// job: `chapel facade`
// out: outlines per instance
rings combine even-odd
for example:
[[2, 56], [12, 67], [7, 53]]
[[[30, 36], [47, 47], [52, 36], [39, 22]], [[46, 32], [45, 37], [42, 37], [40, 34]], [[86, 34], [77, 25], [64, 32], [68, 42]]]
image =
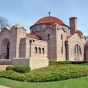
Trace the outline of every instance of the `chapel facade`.
[[[15, 60], [13, 62], [13, 64], [18, 64], [20, 63], [27, 64], [28, 60], [24, 58], [31, 58], [33, 64], [35, 62], [37, 64], [43, 65], [43, 63], [47, 63], [46, 67], [47, 65], [48, 67], [48, 60], [61, 61], [67, 61], [65, 60], [74, 61], [79, 61], [88, 60], [88, 44], [86, 42], [86, 38], [80, 30], [78, 30], [77, 25], [77, 18], [75, 17], [71, 17], [69, 20], [69, 24], [71, 25], [67, 25], [62, 21], [58, 18], [51, 16], [46, 16], [48, 17], [44, 17], [38, 20], [35, 24], [30, 27], [30, 33], [26, 33], [26, 29], [20, 24], [16, 24], [11, 27], [12, 28], [4, 27], [0, 32], [0, 59], [11, 59]], [[18, 62], [17, 60], [20, 58], [20, 59]], [[16, 58], [14, 59], [12, 58]]]
[[69, 26], [65, 24], [64, 23], [64, 22], [59, 19], [55, 17], [49, 16], [45, 17], [44, 17], [38, 20], [35, 24], [30, 27], [31, 33], [32, 34], [39, 36], [42, 40], [47, 41], [48, 45], [47, 48], [48, 52], [47, 50], [48, 53], [47, 54], [49, 60], [62, 61], [68, 60], [71, 61], [79, 61], [88, 60], [87, 51], [88, 51], [87, 48], [88, 45], [86, 41], [86, 38], [80, 30], [78, 30], [77, 25], [77, 17], [73, 17], [69, 18]]

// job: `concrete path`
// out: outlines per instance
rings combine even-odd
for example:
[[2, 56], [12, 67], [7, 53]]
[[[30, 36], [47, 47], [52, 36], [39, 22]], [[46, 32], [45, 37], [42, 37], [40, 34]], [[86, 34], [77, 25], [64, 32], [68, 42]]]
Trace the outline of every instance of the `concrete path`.
[[0, 84], [0, 88], [11, 88], [9, 87], [1, 86]]

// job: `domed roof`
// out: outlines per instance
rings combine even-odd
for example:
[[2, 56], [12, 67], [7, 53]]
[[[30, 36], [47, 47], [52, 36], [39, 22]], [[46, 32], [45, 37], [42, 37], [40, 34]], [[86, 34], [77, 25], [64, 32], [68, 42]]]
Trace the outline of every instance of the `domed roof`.
[[81, 35], [82, 34], [83, 36], [83, 34], [80, 30], [76, 30], [76, 34], [77, 33]]
[[45, 17], [44, 17], [38, 20], [35, 24], [36, 25], [37, 24], [41, 24], [45, 23], [49, 25], [55, 24], [56, 23], [61, 26], [64, 24], [61, 20], [55, 17], [49, 16]]

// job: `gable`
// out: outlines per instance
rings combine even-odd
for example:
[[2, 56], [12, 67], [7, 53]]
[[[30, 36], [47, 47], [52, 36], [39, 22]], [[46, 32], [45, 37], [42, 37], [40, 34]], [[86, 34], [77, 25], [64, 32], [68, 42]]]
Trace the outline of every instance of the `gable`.
[[82, 40], [76, 32], [75, 34], [71, 36], [68, 40], [69, 43], [73, 43], [74, 45], [77, 44], [82, 45], [80, 46], [84, 45], [83, 41]]
[[5, 27], [1, 30], [0, 35], [0, 37], [2, 37], [6, 35], [10, 35], [10, 30]]

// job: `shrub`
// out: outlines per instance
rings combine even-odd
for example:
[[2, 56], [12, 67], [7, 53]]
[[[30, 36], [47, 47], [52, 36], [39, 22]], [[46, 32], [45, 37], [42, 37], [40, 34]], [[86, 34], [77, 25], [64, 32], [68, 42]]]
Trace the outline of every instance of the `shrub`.
[[72, 61], [59, 61], [56, 63], [61, 64], [72, 64]]
[[88, 63], [88, 61], [49, 61], [50, 66], [51, 65], [64, 64], [84, 64]]
[[6, 69], [6, 71], [8, 71], [12, 70], [13, 66], [7, 66]]
[[17, 66], [15, 66], [11, 69], [13, 70], [20, 73], [26, 73], [31, 71], [29, 70], [31, 70], [29, 66], [25, 66], [19, 65]]
[[12, 71], [3, 71], [1, 72], [0, 73], [0, 77], [2, 77], [15, 80], [20, 81], [25, 81], [26, 80], [26, 76], [23, 74]]
[[49, 61], [49, 64], [52, 65], [63, 64], [72, 64], [72, 61]]
[[[59, 64], [55, 62], [54, 63], [52, 63], [56, 65], [51, 65], [45, 68], [38, 69], [34, 70], [29, 73], [23, 73], [28, 69], [24, 66], [13, 66], [14, 72], [13, 70], [11, 71], [4, 71], [0, 72], [0, 77], [3, 77], [15, 80], [21, 81], [36, 82], [46, 82], [57, 81], [70, 79], [75, 78], [86, 76], [88, 75], [88, 69], [86, 68], [81, 68], [77, 67], [79, 68], [72, 66], [74, 65], [69, 64], [68, 66], [68, 64], [64, 64], [63, 66], [63, 64]], [[26, 70], [23, 70], [24, 69]], [[19, 72], [21, 73], [18, 73]]]
[[72, 61], [72, 64], [83, 64], [88, 63], [88, 61]]

